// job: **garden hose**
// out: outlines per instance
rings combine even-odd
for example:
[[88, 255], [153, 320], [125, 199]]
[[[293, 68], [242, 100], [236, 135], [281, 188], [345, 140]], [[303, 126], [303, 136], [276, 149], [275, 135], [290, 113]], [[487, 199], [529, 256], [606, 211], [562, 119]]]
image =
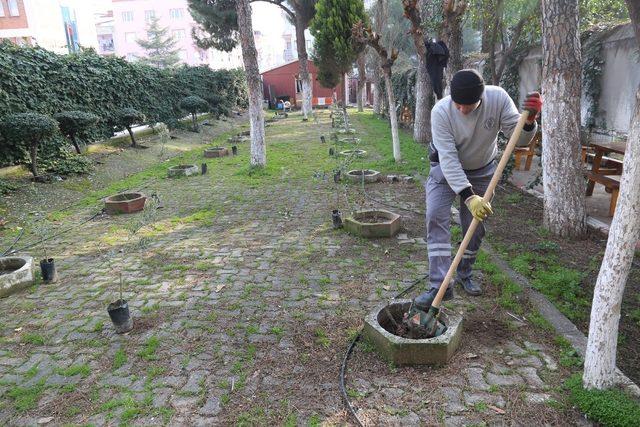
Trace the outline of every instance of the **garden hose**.
[[[345, 353], [340, 369], [339, 386], [342, 397], [349, 412], [359, 427], [363, 427], [363, 423], [358, 416], [355, 409], [352, 405], [346, 390], [345, 379], [348, 361], [357, 343], [361, 339], [362, 333], [362, 328], [350, 343]], [[427, 274], [415, 280], [406, 288], [392, 298], [393, 299], [397, 299], [405, 295], [417, 286], [421, 282], [430, 276]]]

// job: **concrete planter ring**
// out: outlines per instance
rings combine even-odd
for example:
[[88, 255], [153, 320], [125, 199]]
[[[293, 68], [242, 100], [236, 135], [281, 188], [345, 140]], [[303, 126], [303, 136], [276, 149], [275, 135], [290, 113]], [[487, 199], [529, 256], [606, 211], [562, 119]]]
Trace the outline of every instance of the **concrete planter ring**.
[[137, 212], [143, 210], [146, 201], [146, 197], [143, 193], [131, 192], [129, 193], [122, 193], [111, 196], [105, 199], [105, 209], [106, 213], [111, 215], [116, 214], [125, 214]]
[[447, 327], [446, 332], [439, 336], [426, 339], [416, 339], [406, 338], [396, 335], [393, 330], [394, 326], [388, 316], [393, 316], [397, 323], [401, 323], [403, 314], [408, 311], [411, 304], [411, 300], [395, 300], [391, 304], [378, 306], [367, 315], [364, 326], [363, 335], [373, 344], [380, 355], [387, 360], [392, 362], [396, 365], [444, 365], [449, 361], [460, 344], [462, 335], [462, 317], [458, 315], [445, 316], [443, 313], [440, 318]]
[[360, 143], [360, 138], [354, 137], [343, 137], [338, 139], [338, 143], [343, 144], [352, 144], [356, 145]]
[[26, 256], [14, 256], [10, 257], [0, 257], [0, 298], [8, 296], [21, 290], [33, 285], [34, 281], [33, 258]]
[[380, 172], [373, 170], [365, 169], [367, 170], [352, 170], [346, 173], [346, 178], [350, 181], [356, 183], [360, 183], [364, 180], [365, 183], [373, 183], [378, 181], [380, 177]]
[[352, 134], [356, 133], [356, 130], [353, 128], [349, 128], [347, 129], [343, 128], [338, 130], [338, 133], [343, 134]]
[[200, 168], [194, 164], [188, 165], [179, 165], [173, 166], [168, 168], [168, 177], [184, 177], [188, 176], [197, 175], [200, 173]]
[[225, 147], [213, 147], [205, 149], [204, 153], [204, 157], [209, 158], [215, 158], [227, 156], [229, 155], [229, 150]]
[[397, 234], [400, 228], [401, 223], [401, 219], [400, 215], [384, 210], [362, 210], [355, 213], [345, 220], [344, 228], [351, 233], [357, 235], [368, 238], [391, 237]]
[[359, 149], [354, 149], [350, 150], [346, 150], [340, 151], [340, 154], [344, 156], [348, 156], [363, 157], [367, 154], [367, 151]]

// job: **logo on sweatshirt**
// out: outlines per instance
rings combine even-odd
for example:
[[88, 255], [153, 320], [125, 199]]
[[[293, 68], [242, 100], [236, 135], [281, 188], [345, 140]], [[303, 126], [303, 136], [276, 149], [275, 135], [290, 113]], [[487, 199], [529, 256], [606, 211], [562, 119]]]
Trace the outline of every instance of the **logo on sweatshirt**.
[[490, 117], [486, 119], [484, 123], [484, 128], [488, 130], [490, 130], [495, 127], [496, 123], [496, 122], [495, 118], [491, 117]]

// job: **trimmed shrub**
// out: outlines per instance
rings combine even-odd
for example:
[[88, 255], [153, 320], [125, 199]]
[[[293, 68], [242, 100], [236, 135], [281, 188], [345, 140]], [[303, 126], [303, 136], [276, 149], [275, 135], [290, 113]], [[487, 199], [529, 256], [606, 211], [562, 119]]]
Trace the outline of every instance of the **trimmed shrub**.
[[192, 115], [193, 131], [198, 133], [197, 117], [197, 113], [202, 112], [206, 112], [209, 108], [209, 104], [203, 99], [194, 95], [183, 98], [180, 103], [180, 107]]
[[[117, 113], [122, 105], [136, 109], [145, 115], [150, 123], [164, 122], [172, 129], [184, 115], [178, 104], [185, 96], [196, 95], [207, 101], [211, 112], [217, 115], [226, 114], [232, 108], [246, 108], [248, 101], [244, 70], [212, 70], [206, 66], [191, 67], [183, 66], [172, 69], [162, 70], [141, 64], [128, 62], [121, 58], [100, 56], [90, 49], [72, 55], [59, 55], [41, 48], [21, 47], [9, 42], [0, 42], [0, 69], [2, 73], [0, 80], [0, 118], [15, 112], [32, 111], [50, 115], [63, 111], [81, 110], [101, 117], [96, 125], [88, 129], [84, 140], [112, 136], [117, 122]], [[19, 147], [0, 140], [0, 165], [26, 163], [29, 153]], [[59, 144], [47, 143], [40, 145], [40, 151], [56, 150]], [[222, 109], [218, 96], [226, 102]]]
[[58, 129], [58, 123], [50, 117], [39, 113], [30, 112], [24, 113], [11, 114], [5, 117], [0, 124], [5, 139], [8, 143], [24, 147], [28, 147], [30, 155], [31, 165], [31, 170], [34, 177], [38, 177], [37, 160], [37, 152], [39, 143], [45, 138], [53, 136]]
[[92, 113], [81, 111], [74, 110], [70, 111], [65, 111], [55, 114], [54, 118], [58, 121], [61, 132], [68, 137], [70, 141], [73, 145], [79, 155], [81, 151], [78, 143], [77, 136], [85, 132], [91, 127], [97, 124], [99, 117]]
[[131, 146], [135, 147], [137, 146], [133, 131], [132, 131], [131, 127], [137, 124], [142, 124], [146, 120], [145, 115], [141, 112], [133, 108], [128, 107], [118, 110], [116, 115], [115, 122], [116, 126], [121, 129], [126, 129], [129, 133], [131, 140]]

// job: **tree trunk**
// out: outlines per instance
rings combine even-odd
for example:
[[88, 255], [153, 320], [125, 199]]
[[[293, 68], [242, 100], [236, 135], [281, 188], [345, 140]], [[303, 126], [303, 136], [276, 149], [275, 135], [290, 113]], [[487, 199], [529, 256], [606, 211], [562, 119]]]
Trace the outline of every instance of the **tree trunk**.
[[134, 134], [130, 126], [125, 127], [130, 135], [131, 141], [131, 147], [137, 147], [136, 141], [134, 135]]
[[308, 54], [306, 48], [305, 27], [302, 15], [298, 10], [296, 16], [296, 23], [295, 27], [296, 31], [296, 38], [299, 66], [299, 76], [302, 83], [302, 104], [303, 120], [308, 120], [308, 116], [312, 113], [312, 79], [308, 67]]
[[398, 131], [398, 120], [397, 118], [395, 97], [391, 80], [391, 69], [383, 69], [386, 89], [389, 104], [388, 109], [389, 118], [390, 118], [392, 138], [393, 154], [395, 162], [400, 162], [402, 158], [401, 157], [400, 145]]
[[38, 143], [37, 141], [33, 141], [30, 145], [31, 170], [34, 177], [34, 178], [38, 176], [37, 163], [37, 149]]
[[466, 0], [445, 0], [443, 3], [443, 21], [441, 35], [442, 39], [448, 47], [450, 55], [448, 63], [445, 72], [445, 86], [448, 85], [454, 73], [463, 69], [462, 50], [463, 41], [462, 30], [462, 22], [466, 6]]
[[491, 44], [492, 38], [492, 33], [491, 18], [493, 14], [491, 12], [492, 0], [483, 0], [481, 5], [482, 9], [482, 15], [481, 44], [481, 53], [489, 53], [492, 48]]
[[555, 235], [566, 237], [576, 237], [583, 236], [586, 230], [585, 195], [585, 181], [582, 174], [580, 138], [581, 56], [578, 29], [578, 0], [543, 0], [543, 56], [542, 89], [546, 103], [542, 112], [543, 133], [542, 156], [544, 195], [544, 210], [543, 217], [544, 225]]
[[358, 112], [363, 112], [363, 92], [365, 92], [363, 90], [366, 86], [366, 79], [365, 62], [364, 51], [357, 58], [358, 75], [357, 96], [357, 108]]
[[266, 165], [266, 153], [265, 134], [262, 104], [262, 85], [260, 77], [257, 59], [257, 53], [253, 33], [251, 15], [251, 9], [249, 4], [249, 0], [236, 0], [235, 5], [237, 15], [241, 46], [249, 93], [249, 108], [250, 124], [251, 146], [251, 157], [250, 162], [251, 166], [258, 166], [262, 167]]
[[495, 47], [499, 30], [501, 28], [501, 24], [503, 9], [503, 0], [496, 0], [494, 14], [494, 18], [489, 40], [489, 44], [490, 46], [488, 64], [489, 68], [483, 73], [486, 79], [487, 75], [494, 86], [498, 84], [496, 73], [496, 66]]
[[[640, 236], [640, 88], [636, 94], [635, 112], [631, 120], [620, 185], [620, 191], [615, 213], [610, 229], [606, 249], [594, 292], [585, 360], [583, 383], [585, 388], [605, 389], [614, 385], [615, 381], [617, 341], [622, 299], [625, 286], [634, 256], [636, 242]], [[640, 42], [640, 4], [631, 0], [626, 0], [638, 42]]]
[[616, 209], [610, 229], [606, 249], [594, 291], [584, 369], [583, 380], [585, 388], [605, 389], [615, 385], [617, 339], [623, 293], [634, 256], [636, 242], [640, 236], [640, 90], [637, 90], [635, 112], [632, 119], [623, 166], [623, 170], [620, 182], [620, 191]]
[[413, 137], [416, 142], [423, 144], [427, 144], [431, 142], [431, 124], [430, 117], [433, 104], [433, 90], [426, 68], [426, 58], [418, 56], [418, 67], [416, 73], [416, 81], [415, 88], [416, 103], [414, 117], [414, 122]]
[[198, 127], [196, 113], [192, 113], [192, 118], [193, 130], [194, 132], [198, 132]]
[[70, 136], [71, 141], [77, 153], [77, 154], [81, 154], [81, 152], [75, 133], [71, 133]]

